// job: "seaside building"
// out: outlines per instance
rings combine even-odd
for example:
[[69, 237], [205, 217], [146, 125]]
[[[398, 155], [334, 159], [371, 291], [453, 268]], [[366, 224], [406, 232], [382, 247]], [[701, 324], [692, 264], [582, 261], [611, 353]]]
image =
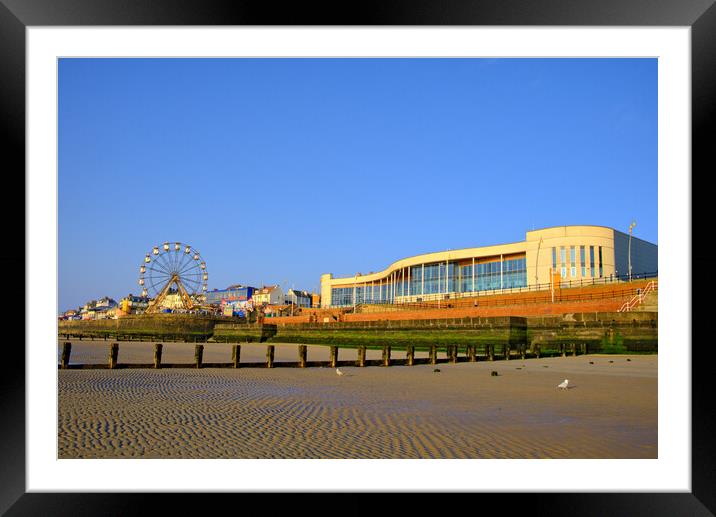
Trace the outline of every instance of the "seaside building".
[[117, 307], [117, 302], [109, 297], [106, 296], [98, 300], [92, 300], [86, 303], [79, 311], [79, 315], [80, 319], [85, 320], [106, 319], [115, 316], [114, 311], [109, 311]]
[[252, 299], [253, 294], [256, 289], [254, 287], [244, 286], [238, 284], [227, 287], [226, 289], [209, 291], [206, 294], [206, 303], [211, 304], [218, 304], [237, 301], [242, 302], [247, 302]]
[[293, 289], [289, 289], [287, 294], [285, 298], [285, 303], [290, 304], [291, 303], [299, 307], [311, 308], [312, 298], [310, 293], [306, 291], [302, 291]]
[[311, 307], [316, 307], [314, 308], [320, 307], [320, 294], [316, 293], [311, 293]]
[[360, 304], [399, 303], [430, 301], [505, 292], [520, 288], [548, 289], [556, 285], [561, 286], [578, 285], [590, 282], [629, 279], [631, 262], [631, 276], [656, 276], [658, 269], [658, 246], [608, 227], [579, 225], [551, 227], [527, 232], [525, 240], [520, 242], [429, 253], [398, 260], [382, 271], [365, 275], [357, 274], [351, 277], [335, 278], [329, 273], [321, 276], [321, 307], [342, 307]]
[[129, 295], [125, 297], [120, 300], [120, 309], [124, 315], [129, 314], [140, 314], [144, 312], [148, 306], [149, 302], [149, 298], [141, 296], [136, 296], [130, 293]]
[[285, 302], [285, 295], [282, 289], [278, 284], [273, 286], [265, 286], [259, 289], [255, 290], [252, 297], [255, 305], [265, 304], [272, 305], [283, 305]]

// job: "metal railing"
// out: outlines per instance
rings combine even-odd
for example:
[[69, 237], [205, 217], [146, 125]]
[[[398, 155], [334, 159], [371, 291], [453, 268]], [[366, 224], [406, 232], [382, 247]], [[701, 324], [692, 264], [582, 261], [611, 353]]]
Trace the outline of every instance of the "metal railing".
[[658, 289], [658, 283], [656, 280], [652, 280], [642, 289], [637, 289], [636, 295], [630, 300], [624, 303], [618, 311], [619, 312], [627, 312], [631, 310], [636, 306], [642, 303], [647, 294]]
[[[409, 308], [453, 308], [457, 306], [465, 307], [472, 305], [475, 300], [479, 306], [492, 305], [490, 298], [496, 295], [521, 295], [529, 293], [542, 293], [532, 298], [519, 297], [527, 303], [541, 303], [548, 301], [570, 301], [611, 298], [616, 296], [591, 295], [585, 294], [573, 295], [558, 293], [561, 289], [584, 288], [595, 286], [630, 284], [629, 275], [611, 275], [603, 278], [592, 278], [576, 280], [561, 280], [559, 285], [550, 283], [534, 284], [529, 286], [508, 288], [500, 288], [478, 291], [439, 293], [420, 295], [396, 296], [396, 300], [392, 301], [374, 300], [363, 300], [353, 305], [333, 305], [329, 308], [355, 309], [356, 311], [368, 305], [377, 308], [382, 306], [389, 310], [405, 310]], [[648, 273], [632, 274], [631, 283], [658, 277], [658, 272]], [[619, 296], [623, 296], [627, 290], [620, 290]], [[513, 303], [498, 303], [496, 305], [507, 305]], [[637, 294], [636, 287], [631, 294]]]

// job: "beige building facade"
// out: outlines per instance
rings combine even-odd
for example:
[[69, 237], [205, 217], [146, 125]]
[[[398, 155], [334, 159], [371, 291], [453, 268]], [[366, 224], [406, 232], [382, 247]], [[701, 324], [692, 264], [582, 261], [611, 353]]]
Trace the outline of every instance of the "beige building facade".
[[254, 304], [258, 305], [262, 304], [275, 305], [281, 305], [285, 303], [285, 295], [282, 289], [278, 284], [273, 286], [265, 286], [259, 289], [254, 290], [252, 297]]
[[564, 285], [577, 285], [602, 279], [629, 279], [629, 262], [631, 262], [631, 276], [656, 275], [658, 271], [658, 249], [656, 245], [608, 227], [579, 225], [551, 227], [527, 232], [523, 242], [430, 253], [398, 260], [380, 272], [350, 277], [335, 278], [329, 273], [321, 276], [321, 307], [337, 307], [368, 303], [401, 303], [448, 299], [481, 294], [508, 292], [518, 289], [549, 289], [554, 281]]

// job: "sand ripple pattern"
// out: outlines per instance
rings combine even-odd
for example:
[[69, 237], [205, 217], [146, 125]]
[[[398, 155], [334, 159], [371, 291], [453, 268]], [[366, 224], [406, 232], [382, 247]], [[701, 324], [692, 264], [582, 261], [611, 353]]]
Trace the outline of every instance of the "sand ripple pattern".
[[[553, 377], [563, 376], [539, 367], [548, 360], [529, 360], [519, 372], [512, 363], [441, 365], [441, 373], [432, 373], [432, 367], [344, 368], [346, 375], [339, 377], [330, 368], [289, 369], [117, 370], [67, 370], [59, 372], [58, 457], [64, 458], [477, 458], [657, 458], [657, 376], [616, 376], [613, 369], [603, 375], [584, 375], [576, 389], [558, 393]], [[501, 371], [499, 378], [488, 375], [492, 369]]]

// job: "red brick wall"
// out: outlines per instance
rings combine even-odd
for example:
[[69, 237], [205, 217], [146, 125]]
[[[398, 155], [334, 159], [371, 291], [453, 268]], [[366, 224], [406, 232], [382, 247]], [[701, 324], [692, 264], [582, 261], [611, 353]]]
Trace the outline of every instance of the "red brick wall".
[[[441, 308], [437, 308], [437, 301], [432, 304], [425, 304], [412, 310], [401, 310], [353, 314], [342, 314], [346, 309], [303, 309], [301, 315], [292, 317], [267, 318], [266, 323], [282, 324], [310, 322], [312, 314], [315, 322], [323, 322], [323, 317], [330, 317], [333, 322], [335, 316], [340, 321], [364, 321], [459, 318], [468, 317], [523, 316], [532, 316], [578, 312], [616, 312], [627, 300], [631, 299], [637, 288], [642, 288], [651, 280], [643, 280], [630, 283], [588, 286], [576, 288], [564, 288], [555, 292], [555, 302], [551, 302], [551, 293], [547, 291], [519, 293], [515, 294], [482, 296], [475, 298], [455, 300], [448, 300], [441, 302]], [[446, 303], [452, 304], [452, 308], [445, 308]], [[475, 299], [479, 305], [474, 307]]]

